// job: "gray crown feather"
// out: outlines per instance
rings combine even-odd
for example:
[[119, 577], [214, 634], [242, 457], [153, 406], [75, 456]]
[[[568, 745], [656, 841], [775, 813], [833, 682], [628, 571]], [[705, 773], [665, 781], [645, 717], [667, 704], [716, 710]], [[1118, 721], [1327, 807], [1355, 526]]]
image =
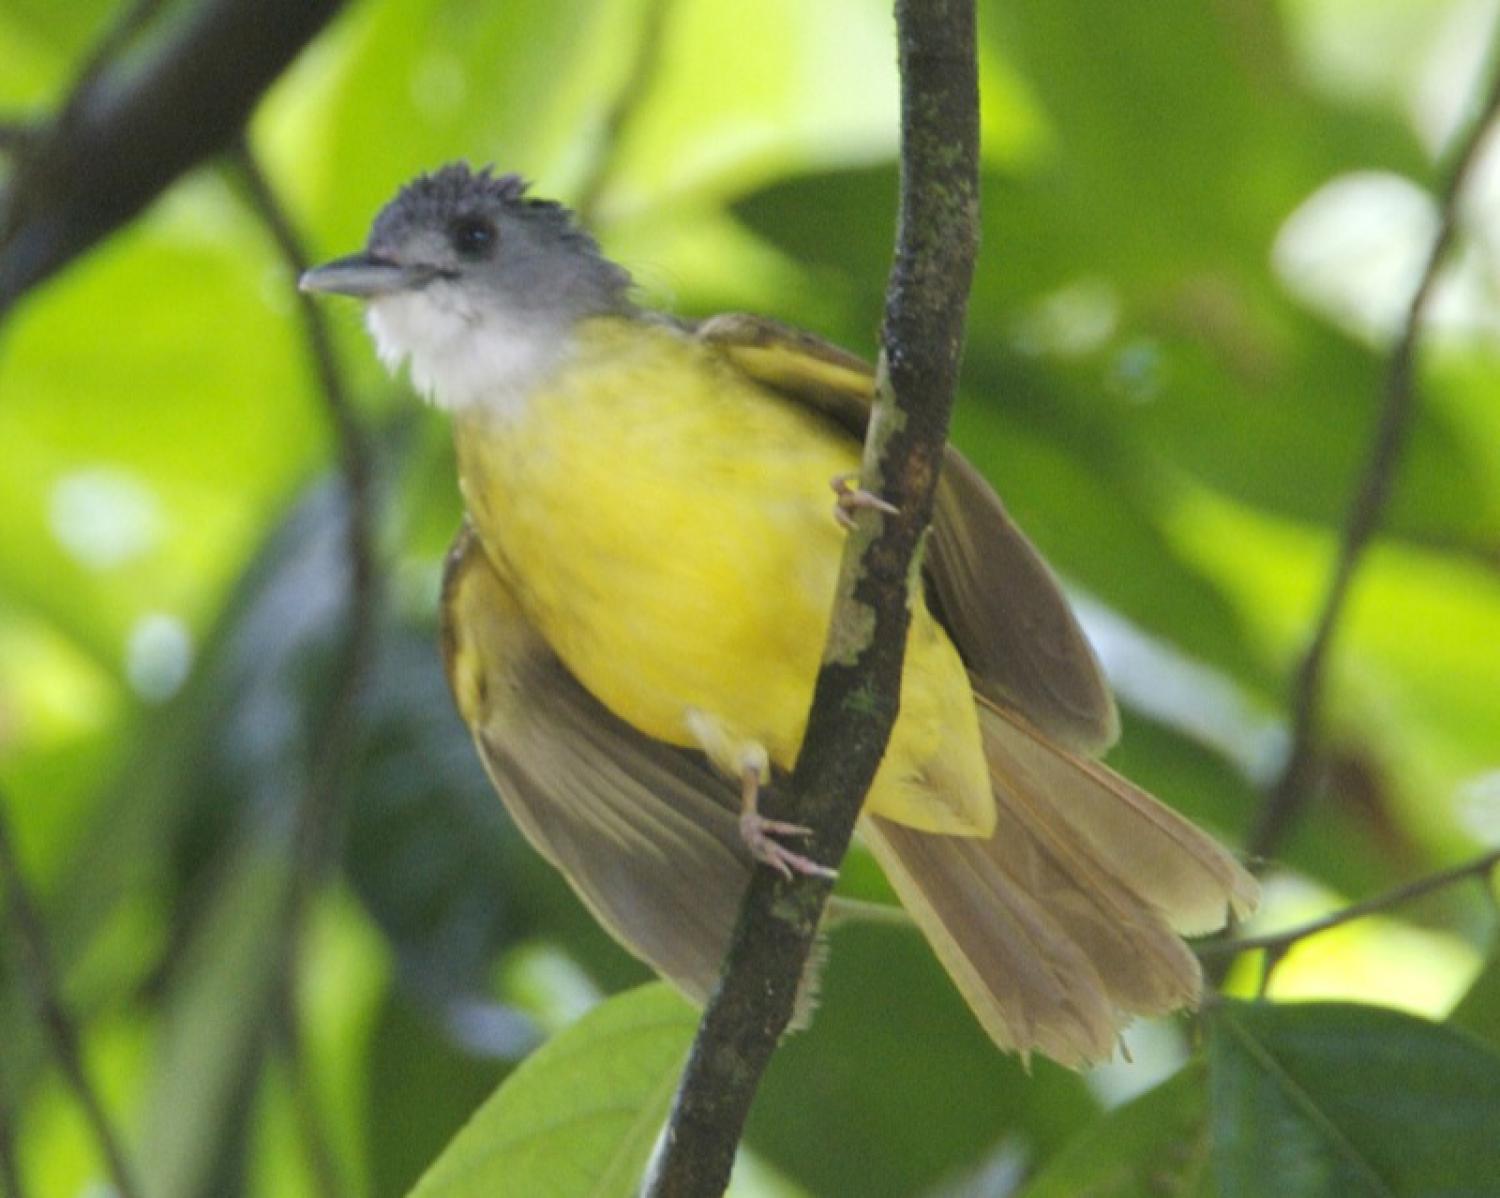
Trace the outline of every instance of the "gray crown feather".
[[370, 233], [372, 243], [397, 237], [402, 229], [413, 225], [430, 223], [473, 211], [479, 213], [498, 205], [542, 227], [565, 244], [599, 254], [597, 241], [577, 224], [574, 213], [559, 202], [529, 197], [527, 182], [517, 173], [496, 174], [491, 164], [474, 171], [465, 160], [449, 163], [408, 183], [379, 214]]

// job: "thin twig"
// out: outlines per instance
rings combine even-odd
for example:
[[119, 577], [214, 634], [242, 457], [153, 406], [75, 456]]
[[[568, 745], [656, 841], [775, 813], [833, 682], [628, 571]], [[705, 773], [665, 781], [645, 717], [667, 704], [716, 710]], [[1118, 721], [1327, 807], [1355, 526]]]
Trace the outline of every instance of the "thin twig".
[[[930, 517], [954, 394], [978, 229], [978, 93], [973, 0], [897, 0], [896, 13], [902, 86], [901, 204], [896, 253], [888, 291], [875, 405], [866, 442], [862, 485], [898, 507], [895, 516], [865, 511], [847, 539], [829, 634], [801, 751], [790, 783], [791, 807], [770, 794], [767, 812], [811, 827], [808, 851], [817, 862], [841, 862], [864, 797], [884, 751], [897, 710], [915, 558]], [[749, 886], [718, 987], [708, 1003], [673, 1105], [661, 1152], [646, 1192], [654, 1198], [699, 1198], [724, 1192], [756, 1089], [790, 1017], [830, 887], [824, 878], [784, 881], [770, 869], [757, 869]]]
[[1455, 866], [1418, 878], [1314, 920], [1278, 932], [1229, 940], [1203, 942], [1195, 946], [1201, 957], [1232, 959], [1244, 953], [1260, 950], [1266, 954], [1262, 969], [1260, 988], [1263, 993], [1274, 970], [1297, 943], [1328, 930], [1368, 916], [1388, 910], [1468, 880], [1488, 881], [1500, 863], [1500, 847]]
[[46, 932], [10, 837], [4, 801], [0, 796], [0, 873], [4, 874], [6, 903], [13, 942], [16, 946], [19, 971], [24, 978], [39, 1020], [51, 1045], [53, 1057], [71, 1089], [100, 1148], [112, 1185], [120, 1198], [135, 1198], [139, 1193], [118, 1136], [84, 1065], [79, 1028], [65, 1001], [52, 963]]
[[[279, 997], [284, 1013], [283, 1042], [297, 1048], [295, 982], [308, 905], [333, 852], [349, 766], [357, 742], [359, 697], [374, 653], [378, 583], [372, 542], [373, 472], [370, 446], [345, 386], [322, 312], [301, 292], [293, 293], [317, 375], [322, 404], [337, 443], [346, 499], [346, 548], [349, 583], [349, 608], [346, 637], [333, 667], [333, 685], [304, 793], [298, 805], [294, 849], [297, 861], [283, 918]], [[238, 142], [231, 157], [254, 208], [276, 245], [289, 272], [289, 287], [310, 265], [290, 220], [247, 144]], [[314, 1147], [318, 1175], [326, 1195], [344, 1192], [325, 1140]], [[313, 1099], [304, 1079], [293, 1079], [301, 1101]], [[293, 1068], [302, 1068], [301, 1052], [292, 1052]]]
[[1318, 723], [1328, 655], [1356, 570], [1385, 512], [1413, 415], [1415, 365], [1418, 345], [1439, 273], [1456, 238], [1460, 219], [1460, 202], [1500, 108], [1500, 70], [1494, 70], [1484, 102], [1461, 141], [1440, 197], [1440, 223], [1387, 368], [1383, 402], [1366, 463], [1347, 513], [1337, 559], [1310, 642], [1296, 670], [1291, 701], [1292, 736], [1285, 764], [1268, 792], [1247, 846], [1252, 859], [1272, 858], [1312, 795], [1317, 752]]
[[575, 210], [584, 226], [591, 226], [598, 202], [616, 162], [621, 135], [648, 94], [657, 74], [667, 19], [675, 0], [648, 0], [632, 62], [604, 118], [598, 141], [598, 151], [577, 191]]

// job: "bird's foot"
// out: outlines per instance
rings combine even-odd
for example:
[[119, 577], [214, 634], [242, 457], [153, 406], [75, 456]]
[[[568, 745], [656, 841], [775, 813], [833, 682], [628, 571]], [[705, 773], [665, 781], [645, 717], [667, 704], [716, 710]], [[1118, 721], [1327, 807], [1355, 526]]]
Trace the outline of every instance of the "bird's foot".
[[832, 879], [837, 877], [837, 871], [789, 849], [773, 838], [777, 836], [794, 838], [811, 836], [813, 830], [807, 826], [763, 817], [758, 811], [758, 797], [762, 781], [769, 773], [769, 759], [762, 748], [744, 755], [741, 774], [742, 790], [742, 810], [739, 822], [740, 834], [753, 859], [769, 866], [789, 880], [796, 874]]
[[754, 859], [776, 870], [789, 880], [796, 874], [833, 879], [837, 878], [837, 871], [785, 847], [774, 836], [797, 838], [811, 835], [812, 829], [803, 825], [768, 819], [753, 811], [747, 811], [740, 816], [740, 833]]
[[899, 508], [871, 492], [855, 486], [858, 476], [855, 472], [837, 475], [829, 482], [836, 496], [834, 515], [837, 522], [846, 529], [852, 530], [855, 525], [854, 514], [861, 509], [876, 510], [888, 515], [899, 515]]

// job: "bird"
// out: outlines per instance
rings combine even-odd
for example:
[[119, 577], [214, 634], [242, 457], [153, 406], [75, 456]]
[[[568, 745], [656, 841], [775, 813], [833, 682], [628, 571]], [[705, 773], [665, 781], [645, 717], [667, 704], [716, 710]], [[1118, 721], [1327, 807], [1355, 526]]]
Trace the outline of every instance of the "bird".
[[[451, 689], [483, 763], [515, 822], [616, 940], [700, 1004], [712, 992], [751, 871], [832, 876], [832, 867], [799, 851], [806, 829], [762, 816], [758, 796], [795, 763], [824, 646], [844, 540], [854, 521], [890, 518], [891, 504], [855, 485], [876, 375], [861, 358], [778, 320], [736, 312], [690, 322], [641, 303], [631, 278], [562, 203], [534, 196], [521, 177], [455, 162], [413, 179], [377, 213], [364, 249], [304, 273], [302, 290], [359, 297], [378, 358], [451, 418], [465, 517], [445, 563], [440, 642]], [[1212, 836], [1097, 760], [1119, 736], [1118, 711], [1096, 658], [1054, 575], [978, 470], [950, 445], [943, 458], [920, 585], [914, 590], [896, 723], [861, 812], [858, 832], [982, 1026], [1001, 1049], [1081, 1068], [1112, 1057], [1126, 1022], [1197, 1005], [1202, 971], [1183, 937], [1211, 932], [1254, 911], [1257, 882]], [[817, 981], [806, 976], [796, 1022], [809, 1020]]]

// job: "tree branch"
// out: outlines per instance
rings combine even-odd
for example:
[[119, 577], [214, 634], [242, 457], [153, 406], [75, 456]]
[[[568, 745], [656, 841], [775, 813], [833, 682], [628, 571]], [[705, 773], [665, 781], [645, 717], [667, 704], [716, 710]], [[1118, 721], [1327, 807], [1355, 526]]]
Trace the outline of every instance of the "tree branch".
[[1488, 881], [1500, 863], [1500, 849], [1492, 849], [1466, 862], [1419, 878], [1306, 923], [1279, 932], [1230, 940], [1204, 942], [1193, 946], [1201, 957], [1231, 959], [1246, 952], [1262, 950], [1266, 953], [1259, 989], [1264, 992], [1275, 969], [1297, 943], [1335, 927], [1390, 909], [1468, 880]]
[[263, 92], [340, 7], [342, 0], [203, 0], [166, 34], [138, 68], [115, 55], [156, 8], [154, 0], [138, 0], [109, 33], [59, 111], [66, 117], [38, 127], [15, 160], [15, 170], [0, 198], [0, 318], [28, 291], [137, 214], [185, 171], [229, 147]]
[[1273, 857], [1311, 797], [1317, 760], [1318, 723], [1328, 655], [1356, 570], [1386, 510], [1415, 407], [1414, 378], [1418, 342], [1440, 270], [1457, 236], [1460, 202], [1500, 108], [1500, 70], [1494, 70], [1485, 101], [1458, 144], [1453, 166], [1441, 191], [1439, 229], [1410, 303], [1387, 369], [1383, 403], [1366, 462], [1346, 516], [1339, 552], [1310, 642], [1296, 669], [1291, 700], [1292, 736], [1285, 763], [1269, 790], [1246, 849], [1253, 859]]
[[[841, 862], [897, 713], [915, 562], [929, 521], [955, 389], [978, 234], [978, 91], [973, 0], [897, 0], [896, 16], [902, 84], [902, 161], [899, 229], [887, 296], [876, 401], [865, 449], [862, 485], [898, 506], [896, 517], [863, 511], [847, 541], [833, 614], [803, 746], [791, 781], [792, 809], [769, 812], [811, 826], [810, 851], [817, 861]], [[787, 882], [767, 868], [752, 877], [719, 986], [708, 1004], [675, 1099], [661, 1155], [647, 1191], [655, 1198], [716, 1195], [724, 1190], [756, 1088], [789, 1020], [831, 883], [811, 877]]]
[[[99, 1145], [112, 1186], [119, 1198], [136, 1198], [140, 1194], [114, 1128], [84, 1066], [78, 1026], [66, 1004], [52, 962], [45, 929], [10, 838], [5, 803], [0, 796], [0, 874], [4, 874], [6, 907], [20, 972], [30, 992], [37, 1016], [51, 1045], [53, 1057], [77, 1099], [91, 1131]], [[11, 1178], [6, 1184], [19, 1192], [18, 1178]], [[5, 1155], [13, 1167], [7, 1133]]]

